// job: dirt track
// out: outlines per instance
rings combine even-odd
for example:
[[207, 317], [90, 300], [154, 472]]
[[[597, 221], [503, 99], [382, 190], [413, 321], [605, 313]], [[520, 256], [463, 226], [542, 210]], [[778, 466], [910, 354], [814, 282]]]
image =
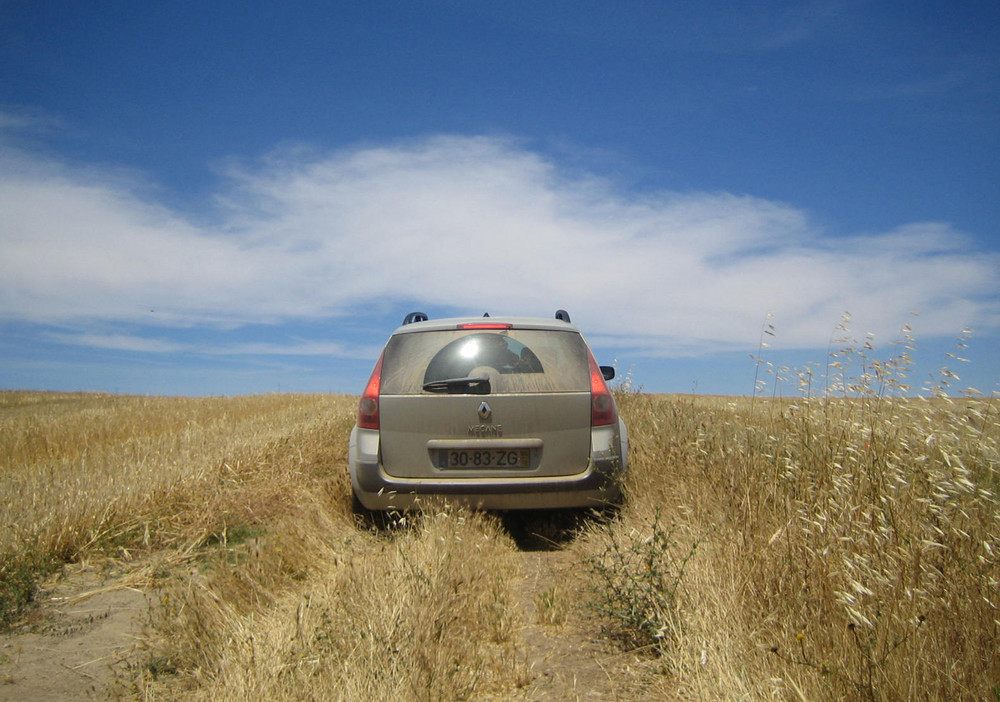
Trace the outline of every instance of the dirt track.
[[532, 683], [517, 700], [613, 700], [617, 698], [616, 689], [622, 685], [623, 678], [615, 674], [617, 668], [624, 664], [625, 658], [596, 636], [595, 624], [578, 611], [568, 611], [566, 623], [558, 625], [537, 624], [536, 604], [538, 595], [554, 583], [570, 584], [578, 581], [573, 572], [577, 564], [569, 553], [561, 551], [524, 552], [524, 571], [526, 576], [519, 592], [524, 621], [528, 622], [521, 631], [522, 649], [526, 655], [532, 676]]
[[[150, 603], [146, 595], [132, 584], [135, 579], [120, 571], [75, 565], [48, 581], [37, 595], [38, 607], [14, 631], [0, 637], [0, 702], [59, 702], [132, 698], [131, 683], [145, 663], [139, 638]], [[522, 625], [518, 649], [524, 657], [528, 682], [512, 699], [527, 702], [546, 700], [613, 700], [626, 695], [626, 688], [634, 678], [626, 673], [631, 657], [613, 649], [600, 635], [599, 626], [579, 605], [569, 604], [559, 609], [559, 622], [546, 622], [538, 607], [543, 593], [563, 593], [567, 598], [586, 587], [580, 558], [568, 540], [554, 542], [526, 530], [514, 534], [522, 557], [522, 579], [514, 584]]]
[[0, 700], [13, 702], [99, 700], [113, 698], [116, 692], [126, 692], [130, 681], [128, 669], [138, 650], [138, 636], [149, 604], [141, 591], [128, 585], [128, 579], [115, 572], [101, 572], [96, 568], [76, 565], [66, 567], [63, 573], [47, 582], [37, 596], [39, 607], [13, 632], [0, 637]]

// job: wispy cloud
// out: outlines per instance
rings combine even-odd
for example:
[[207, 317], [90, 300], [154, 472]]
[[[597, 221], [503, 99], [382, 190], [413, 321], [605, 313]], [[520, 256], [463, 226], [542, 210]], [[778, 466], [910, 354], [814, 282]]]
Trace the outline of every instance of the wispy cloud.
[[0, 133], [8, 135], [18, 133], [38, 133], [42, 134], [65, 130], [65, 126], [61, 120], [38, 108], [17, 107], [13, 108], [8, 106], [0, 110]]
[[783, 3], [728, 3], [711, 11], [711, 3], [639, 3], [622, 12], [587, 13], [569, 5], [531, 2], [483, 3], [461, 3], [463, 11], [488, 16], [494, 21], [556, 36], [568, 36], [589, 43], [650, 52], [674, 51], [716, 54], [742, 54], [766, 52], [824, 40], [850, 26], [864, 0], [803, 0]]
[[863, 82], [843, 87], [837, 91], [838, 95], [850, 100], [867, 101], [911, 100], [950, 97], [978, 97], [988, 95], [996, 95], [999, 91], [997, 78], [1000, 73], [1000, 63], [994, 58], [964, 56], [959, 59], [934, 65], [919, 66], [918, 69], [900, 70], [898, 75], [870, 76]]
[[770, 50], [791, 47], [840, 33], [849, 25], [860, 4], [855, 0], [839, 1], [833, 2], [829, 0], [809, 0], [805, 2], [793, 3], [781, 9], [765, 9], [762, 13], [762, 21], [755, 36], [754, 45], [757, 50]]
[[46, 341], [61, 344], [109, 350], [171, 354], [196, 354], [208, 356], [286, 356], [295, 357], [314, 356], [328, 358], [346, 358], [369, 359], [378, 354], [380, 347], [362, 346], [339, 342], [292, 339], [284, 343], [250, 342], [221, 344], [180, 342], [161, 337], [151, 337], [132, 334], [105, 334], [78, 332], [47, 332], [40, 336]]
[[[320, 154], [296, 150], [273, 153], [253, 164], [230, 167], [219, 189], [211, 226], [159, 204], [116, 177], [86, 172], [9, 149], [0, 163], [0, 319], [42, 324], [108, 322], [163, 329], [198, 326], [222, 328], [294, 320], [338, 319], [362, 314], [373, 305], [407, 301], [456, 310], [550, 314], [557, 306], [569, 309], [592, 334], [656, 354], [731, 349], [755, 338], [767, 311], [779, 316], [785, 344], [824, 347], [842, 311], [851, 310], [857, 327], [890, 337], [916, 310], [923, 335], [953, 335], [962, 325], [999, 326], [1000, 260], [975, 251], [962, 234], [939, 222], [903, 223], [895, 230], [832, 239], [792, 205], [727, 193], [665, 193], [637, 196], [622, 192], [614, 182], [562, 170], [558, 164], [512, 140], [444, 136], [405, 143]], [[224, 353], [354, 355], [337, 339], [229, 347]], [[153, 352], [179, 348], [176, 341], [111, 334], [63, 337], [72, 343]]]
[[120, 334], [64, 333], [49, 332], [41, 336], [46, 340], [57, 343], [112, 350], [145, 352], [156, 353], [174, 353], [189, 350], [189, 346], [160, 338], [152, 338]]

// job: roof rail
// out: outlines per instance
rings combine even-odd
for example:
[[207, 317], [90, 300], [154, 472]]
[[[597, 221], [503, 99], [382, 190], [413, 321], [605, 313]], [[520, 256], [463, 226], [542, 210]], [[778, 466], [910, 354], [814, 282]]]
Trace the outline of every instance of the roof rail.
[[570, 316], [566, 310], [560, 309], [555, 312], [555, 318], [562, 321], [567, 323], [571, 323]]
[[403, 321], [403, 326], [411, 323], [418, 322], [426, 321], [429, 319], [426, 313], [420, 312], [412, 312], [407, 314]]

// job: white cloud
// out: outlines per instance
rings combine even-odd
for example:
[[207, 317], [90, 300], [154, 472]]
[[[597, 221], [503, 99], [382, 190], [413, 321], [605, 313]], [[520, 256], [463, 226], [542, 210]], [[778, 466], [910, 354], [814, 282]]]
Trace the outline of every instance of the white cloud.
[[65, 126], [60, 119], [40, 109], [23, 107], [15, 108], [6, 107], [0, 111], [0, 133], [10, 134], [19, 132], [34, 133], [46, 133], [58, 130], [65, 130]]
[[151, 338], [122, 334], [64, 333], [47, 333], [42, 338], [59, 343], [80, 346], [113, 350], [161, 353], [171, 353], [188, 350], [188, 346], [164, 339]]
[[169, 354], [186, 353], [214, 356], [315, 356], [327, 358], [348, 358], [369, 359], [378, 355], [381, 347], [360, 346], [332, 341], [317, 341], [294, 339], [286, 343], [250, 342], [222, 344], [183, 343], [164, 338], [154, 338], [129, 334], [104, 334], [75, 332], [49, 332], [42, 335], [45, 340], [62, 344], [111, 350]]
[[[632, 198], [600, 178], [566, 174], [554, 163], [512, 141], [488, 138], [439, 137], [400, 145], [323, 154], [275, 153], [251, 167], [232, 167], [220, 192], [216, 225], [204, 226], [160, 205], [115, 177], [77, 171], [21, 153], [6, 152], [0, 162], [0, 319], [53, 323], [99, 320], [159, 326], [228, 325], [355, 315], [376, 302], [411, 300], [469, 310], [550, 315], [558, 307], [567, 308], [592, 337], [615, 338], [653, 352], [677, 353], [742, 346], [757, 337], [765, 314], [775, 312], [784, 344], [824, 347], [843, 310], [853, 313], [855, 328], [891, 338], [916, 310], [921, 335], [953, 335], [963, 326], [996, 327], [1000, 322], [996, 293], [1000, 286], [999, 257], [973, 252], [960, 234], [942, 223], [908, 223], [892, 231], [835, 239], [814, 228], [804, 212], [785, 204], [725, 193], [672, 193]], [[109, 336], [103, 345], [139, 348], [143, 342]], [[260, 353], [284, 353], [271, 345], [257, 347]]]

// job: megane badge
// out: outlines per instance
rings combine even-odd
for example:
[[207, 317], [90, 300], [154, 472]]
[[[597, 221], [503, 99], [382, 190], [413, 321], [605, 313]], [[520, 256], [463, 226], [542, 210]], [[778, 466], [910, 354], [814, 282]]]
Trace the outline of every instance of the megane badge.
[[480, 404], [478, 411], [478, 414], [481, 420], [485, 421], [490, 419], [492, 415], [492, 411], [489, 405], [485, 401]]

